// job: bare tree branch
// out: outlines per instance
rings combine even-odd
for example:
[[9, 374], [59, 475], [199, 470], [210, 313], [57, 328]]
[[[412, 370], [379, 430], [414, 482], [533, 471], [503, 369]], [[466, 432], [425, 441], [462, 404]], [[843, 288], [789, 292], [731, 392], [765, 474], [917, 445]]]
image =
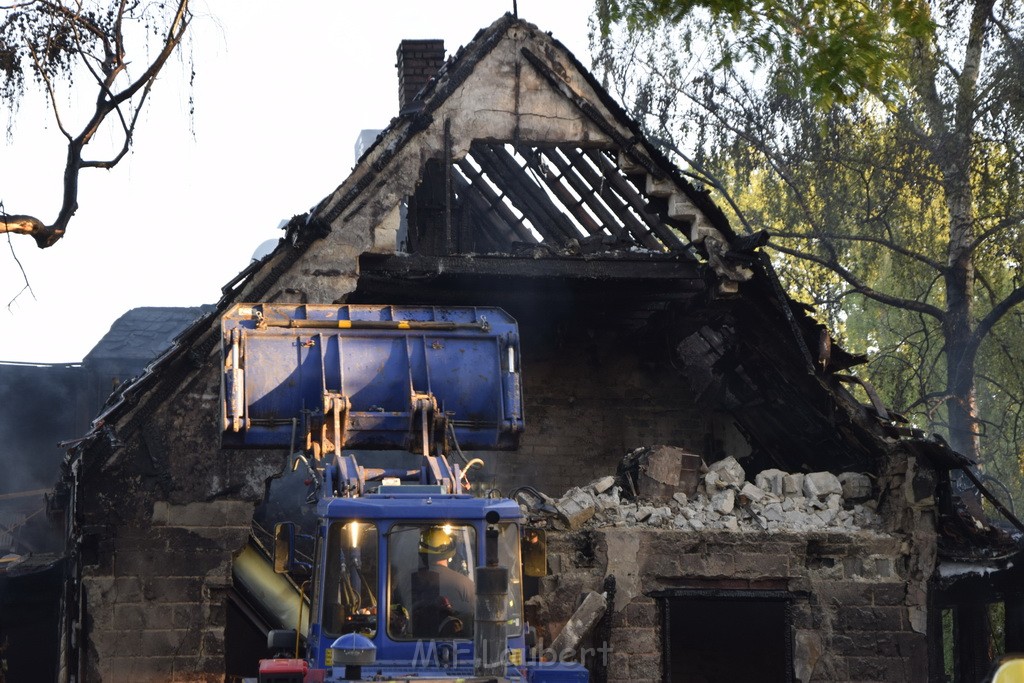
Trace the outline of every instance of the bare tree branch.
[[38, 70], [42, 75], [57, 125], [61, 133], [70, 141], [72, 137], [65, 127], [63, 123], [57, 103], [51, 79], [41, 66], [35, 48], [26, 40], [27, 45]]
[[834, 272], [853, 287], [854, 291], [862, 295], [885, 304], [905, 310], [916, 311], [930, 316], [939, 321], [943, 321], [945, 314], [943, 310], [929, 304], [919, 301], [897, 297], [880, 292], [869, 286], [858, 278], [850, 271], [832, 258], [826, 258], [807, 252], [787, 247], [771, 242], [769, 247], [792, 256], [819, 264], [828, 268]]
[[978, 322], [971, 337], [970, 342], [973, 347], [978, 347], [985, 337], [991, 330], [1009, 311], [1022, 302], [1024, 302], [1024, 286], [1018, 286], [1006, 297], [989, 311], [989, 313]]
[[[79, 174], [83, 168], [113, 168], [130, 150], [141, 110], [161, 70], [185, 36], [191, 20], [188, 0], [177, 0], [159, 52], [141, 75], [119, 91], [114, 90], [114, 84], [127, 67], [123, 30], [127, 0], [120, 0], [112, 27], [105, 28], [81, 12], [58, 3], [33, 0], [30, 4], [34, 4], [67, 21], [77, 45], [77, 55], [99, 85], [94, 111], [77, 135], [72, 136], [65, 127], [57, 110], [52, 84], [34, 49], [29, 45], [36, 63], [37, 72], [43, 76], [59, 127], [68, 141], [63, 181], [62, 204], [55, 221], [48, 225], [32, 215], [0, 215], [0, 233], [31, 234], [40, 248], [48, 248], [62, 238], [71, 219], [77, 211]], [[104, 122], [112, 114], [117, 116], [124, 134], [124, 140], [118, 152], [108, 160], [88, 160], [83, 157], [84, 147], [89, 144]], [[92, 63], [82, 32], [92, 35], [102, 47], [104, 57], [97, 70]], [[126, 117], [121, 106], [133, 103], [131, 115]]]
[[[26, 272], [15, 251], [13, 243], [10, 238], [10, 232], [7, 236], [8, 245], [10, 249], [12, 257], [20, 270], [24, 284], [21, 290], [10, 299], [7, 305], [9, 311], [16, 300], [27, 290], [35, 300], [35, 295]], [[4, 211], [3, 202], [0, 202], [0, 220], [13, 217], [8, 217]]]
[[968, 245], [968, 250], [973, 253], [983, 242], [1010, 227], [1021, 224], [1024, 220], [1024, 216], [1018, 215], [1008, 216], [1003, 218], [994, 225], [981, 233]]
[[873, 243], [917, 261], [941, 273], [947, 268], [942, 264], [919, 253], [898, 245], [892, 241], [867, 235], [853, 234], [849, 235], [823, 230], [814, 235], [775, 231], [773, 235], [781, 238], [829, 240]]

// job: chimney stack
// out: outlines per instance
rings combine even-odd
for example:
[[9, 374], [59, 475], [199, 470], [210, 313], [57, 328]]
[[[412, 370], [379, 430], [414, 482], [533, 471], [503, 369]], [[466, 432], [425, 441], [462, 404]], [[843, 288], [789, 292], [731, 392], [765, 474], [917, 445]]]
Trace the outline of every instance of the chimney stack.
[[436, 73], [444, 63], [445, 59], [444, 41], [439, 39], [431, 40], [424, 40], [402, 40], [397, 52], [397, 65], [399, 81], [399, 95], [400, 111], [404, 113], [417, 94]]

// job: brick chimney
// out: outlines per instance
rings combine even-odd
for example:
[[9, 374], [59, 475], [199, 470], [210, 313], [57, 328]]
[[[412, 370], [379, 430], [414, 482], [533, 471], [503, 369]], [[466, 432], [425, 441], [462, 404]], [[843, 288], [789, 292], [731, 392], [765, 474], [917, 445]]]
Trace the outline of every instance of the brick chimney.
[[435, 75], [444, 62], [445, 58], [444, 41], [439, 39], [429, 40], [403, 40], [397, 51], [397, 65], [399, 81], [399, 95], [400, 111], [404, 112], [417, 94], [422, 89], [429, 79]]

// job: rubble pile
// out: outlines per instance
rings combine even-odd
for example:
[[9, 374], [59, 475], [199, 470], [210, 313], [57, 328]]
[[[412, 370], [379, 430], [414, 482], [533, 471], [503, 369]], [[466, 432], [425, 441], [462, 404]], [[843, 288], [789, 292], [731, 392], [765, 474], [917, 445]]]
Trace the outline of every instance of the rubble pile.
[[[553, 522], [558, 527], [574, 530], [587, 526], [647, 526], [693, 531], [716, 530], [776, 532], [781, 531], [854, 530], [879, 527], [881, 523], [872, 494], [872, 481], [867, 475], [855, 473], [834, 474], [829, 472], [789, 473], [776, 469], [764, 470], [756, 475], [753, 482], [748, 481], [743, 468], [732, 456], [704, 467], [692, 491], [659, 489], [659, 496], [645, 495], [628, 474], [619, 477], [607, 476], [580, 487], [573, 488], [557, 501], [548, 499], [544, 507], [554, 514]], [[536, 514], [536, 508], [525, 512]]]

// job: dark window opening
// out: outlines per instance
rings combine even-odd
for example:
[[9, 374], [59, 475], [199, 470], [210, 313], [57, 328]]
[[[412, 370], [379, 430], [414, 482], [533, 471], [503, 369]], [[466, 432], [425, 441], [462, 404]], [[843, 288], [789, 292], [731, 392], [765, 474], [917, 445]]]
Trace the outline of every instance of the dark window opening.
[[664, 680], [668, 683], [707, 683], [717, 681], [743, 681], [747, 683], [775, 683], [792, 681], [793, 661], [792, 632], [789, 594], [783, 591], [737, 591], [681, 590], [662, 596], [664, 655]]
[[[946, 682], [958, 683], [978, 680], [992, 673], [1007, 653], [1020, 652], [1023, 640], [1021, 628], [1022, 620], [1021, 600], [1015, 596], [1005, 601], [964, 603], [941, 609], [941, 642], [935, 645], [941, 648], [941, 677], [936, 673], [933, 679]], [[932, 666], [937, 670], [940, 662], [933, 662]]]

